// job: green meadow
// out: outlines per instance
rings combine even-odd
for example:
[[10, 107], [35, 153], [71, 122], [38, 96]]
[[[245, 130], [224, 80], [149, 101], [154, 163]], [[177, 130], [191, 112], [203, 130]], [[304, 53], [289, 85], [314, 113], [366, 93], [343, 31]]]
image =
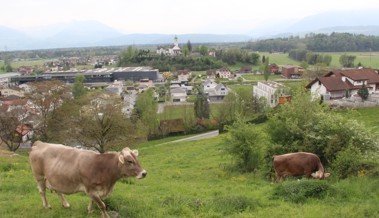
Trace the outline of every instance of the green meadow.
[[[354, 63], [357, 66], [359, 62], [360, 63], [365, 67], [371, 67], [369, 68], [379, 69], [379, 52], [343, 52], [345, 53], [339, 52], [327, 52], [319, 54], [327, 54], [332, 56], [332, 61], [330, 65], [330, 67], [335, 67], [340, 69], [341, 65], [339, 61], [340, 56], [344, 54], [356, 56]], [[266, 58], [269, 57], [269, 62], [271, 63], [275, 63], [282, 66], [289, 65], [299, 65], [302, 63], [297, 61], [296, 61], [288, 57], [288, 53], [274, 53], [260, 52], [261, 58], [264, 54]]]
[[[280, 184], [272, 182], [272, 180], [264, 177], [260, 171], [253, 173], [243, 173], [227, 170], [231, 160], [223, 150], [225, 133], [214, 138], [192, 141], [172, 142], [182, 137], [167, 138], [138, 145], [140, 162], [148, 172], [148, 176], [141, 180], [131, 178], [117, 182], [114, 191], [106, 202], [111, 217], [152, 218], [201, 217], [205, 218], [230, 217], [240, 218], [261, 217], [278, 218], [287, 217], [304, 218], [323, 217], [327, 218], [334, 217], [361, 218], [366, 217], [379, 217], [379, 182], [378, 177], [370, 177], [363, 173], [358, 176], [343, 180], [338, 180], [332, 177], [327, 180], [319, 181], [303, 179], [299, 181], [290, 179]], [[68, 195], [67, 199], [71, 205], [71, 209], [65, 209], [61, 206], [58, 196], [54, 193], [46, 193], [52, 209], [44, 209], [28, 162], [27, 152], [20, 150], [16, 156], [0, 156], [0, 211], [1, 217], [10, 218], [19, 218], [26, 217], [34, 218], [69, 217], [88, 218], [101, 217], [100, 212], [97, 208], [92, 214], [87, 214], [86, 210], [89, 199], [83, 194]], [[352, 111], [339, 112], [344, 116], [348, 116], [378, 130], [378, 122], [379, 108], [371, 108]], [[257, 128], [264, 128], [262, 124]]]

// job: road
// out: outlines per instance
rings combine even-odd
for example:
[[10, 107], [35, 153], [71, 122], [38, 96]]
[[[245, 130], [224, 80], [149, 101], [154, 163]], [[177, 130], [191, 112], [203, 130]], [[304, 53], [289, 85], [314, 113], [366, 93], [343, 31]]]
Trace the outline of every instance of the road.
[[189, 141], [202, 139], [214, 137], [219, 135], [219, 130], [214, 130], [216, 131], [213, 131], [201, 134], [194, 136], [193, 136], [186, 138], [181, 139], [169, 142], [169, 143], [185, 141]]

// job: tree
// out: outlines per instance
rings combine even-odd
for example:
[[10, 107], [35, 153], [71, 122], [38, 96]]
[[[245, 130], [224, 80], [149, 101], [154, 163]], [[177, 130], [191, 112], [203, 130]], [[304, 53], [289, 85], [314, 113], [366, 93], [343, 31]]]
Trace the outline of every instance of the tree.
[[79, 75], [75, 76], [75, 81], [73, 87], [73, 92], [72, 90], [74, 98], [78, 98], [86, 94], [86, 91], [83, 83], [85, 79], [86, 78], [82, 75]]
[[208, 53], [208, 47], [203, 45], [201, 45], [199, 49], [200, 54], [204, 56], [206, 56]]
[[210, 110], [209, 105], [208, 98], [206, 94], [200, 91], [199, 92], [196, 97], [196, 99], [194, 105], [195, 117], [199, 119], [209, 119], [210, 115]]
[[96, 95], [89, 97], [90, 103], [84, 106], [80, 110], [80, 115], [73, 121], [75, 125], [71, 128], [71, 133], [74, 139], [82, 146], [95, 149], [101, 153], [118, 146], [122, 147], [128, 139], [128, 132], [133, 129], [122, 112], [122, 102], [117, 96], [99, 95]]
[[192, 45], [189, 39], [187, 42], [187, 47], [190, 53], [192, 52]]
[[69, 88], [65, 84], [64, 82], [56, 80], [47, 80], [49, 81], [37, 82], [31, 83], [32, 93], [28, 94], [28, 98], [31, 100], [34, 105], [36, 112], [38, 116], [39, 123], [34, 127], [34, 132], [39, 140], [46, 141], [50, 141], [50, 136], [48, 135], [49, 129], [48, 123], [50, 118], [55, 116], [55, 112], [58, 107], [61, 106], [64, 99], [72, 97], [68, 93]]
[[356, 58], [356, 56], [350, 55], [343, 54], [345, 55], [341, 55], [339, 59], [340, 64], [344, 67], [354, 67], [354, 62]]
[[32, 126], [27, 123], [28, 112], [22, 106], [18, 106], [10, 111], [0, 113], [0, 137], [1, 143], [5, 143], [8, 149], [13, 152], [17, 150], [20, 146], [23, 141], [23, 133], [28, 130], [32, 130]]
[[158, 104], [156, 100], [154, 98], [154, 91], [153, 89], [149, 89], [138, 95], [133, 112], [133, 118], [132, 118], [135, 123], [139, 120], [144, 124], [144, 129], [148, 138], [152, 138], [159, 134], [159, 123], [157, 113], [158, 108]]
[[265, 62], [264, 65], [263, 69], [264, 77], [264, 78], [266, 82], [269, 78], [271, 74], [271, 71], [269, 67], [269, 57], [267, 57]]

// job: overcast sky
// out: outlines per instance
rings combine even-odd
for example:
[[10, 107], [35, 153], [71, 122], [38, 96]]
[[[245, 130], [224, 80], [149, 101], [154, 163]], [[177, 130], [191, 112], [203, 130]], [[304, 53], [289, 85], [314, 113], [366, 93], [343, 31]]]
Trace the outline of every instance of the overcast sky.
[[297, 19], [324, 12], [335, 11], [348, 11], [360, 9], [368, 9], [379, 8], [379, 0], [316, 0], [312, 1], [302, 0], [198, 0], [82, 0], [0, 0], [1, 5], [0, 20], [0, 25], [18, 29], [28, 27], [41, 26], [77, 20], [95, 20], [117, 29], [125, 33], [173, 33], [177, 34], [192, 33], [215, 33], [219, 34], [234, 33], [245, 33], [265, 23], [274, 23], [280, 21]]

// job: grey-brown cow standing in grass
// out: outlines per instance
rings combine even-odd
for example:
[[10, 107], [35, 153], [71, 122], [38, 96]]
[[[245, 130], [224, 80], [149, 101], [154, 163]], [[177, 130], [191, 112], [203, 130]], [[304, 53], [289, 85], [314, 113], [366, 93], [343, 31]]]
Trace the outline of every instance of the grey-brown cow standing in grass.
[[318, 156], [312, 153], [300, 152], [296, 153], [291, 153], [280, 155], [273, 155], [273, 164], [275, 171], [276, 177], [276, 181], [282, 181], [285, 177], [290, 176], [304, 176], [304, 175], [308, 178], [324, 179], [330, 176], [330, 173], [326, 173], [322, 164]]
[[88, 212], [92, 212], [93, 202], [95, 202], [101, 210], [103, 218], [109, 218], [103, 200], [107, 198], [112, 191], [117, 180], [123, 177], [130, 177], [143, 178], [147, 175], [146, 171], [142, 168], [137, 158], [138, 154], [138, 150], [132, 150], [126, 147], [120, 152], [108, 153], [100, 154], [93, 151], [86, 150], [82, 150], [58, 144], [53, 144], [36, 141], [33, 145], [29, 157], [33, 174], [37, 182], [39, 192], [42, 198], [44, 208], [52, 208], [47, 201], [45, 192], [47, 188], [57, 193], [61, 200], [63, 207], [68, 208], [70, 207], [63, 194], [70, 194], [80, 192], [86, 193], [91, 199], [88, 208]]

